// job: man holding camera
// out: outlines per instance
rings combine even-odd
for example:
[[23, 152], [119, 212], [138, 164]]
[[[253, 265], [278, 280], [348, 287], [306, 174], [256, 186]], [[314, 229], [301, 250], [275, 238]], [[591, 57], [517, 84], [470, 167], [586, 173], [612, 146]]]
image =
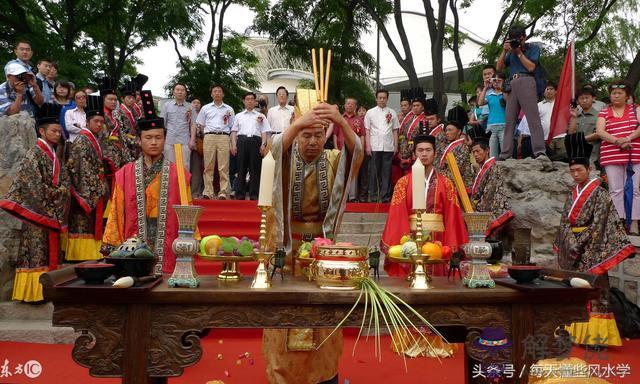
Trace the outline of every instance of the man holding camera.
[[24, 66], [17, 63], [9, 63], [5, 68], [5, 72], [7, 81], [0, 85], [0, 116], [17, 114], [21, 111], [27, 111], [34, 118], [36, 109], [44, 103], [44, 99], [40, 89], [37, 85], [35, 75]]
[[513, 138], [517, 119], [521, 106], [528, 122], [531, 136], [534, 158], [542, 157], [543, 159], [547, 158], [543, 128], [541, 122], [538, 109], [536, 90], [535, 71], [539, 63], [540, 51], [538, 45], [525, 43], [526, 37], [525, 29], [521, 27], [512, 27], [509, 31], [509, 40], [504, 43], [503, 50], [496, 65], [498, 71], [502, 71], [505, 67], [510, 66], [511, 92], [506, 104], [506, 124], [504, 134], [504, 145], [500, 154], [500, 160], [505, 160], [511, 157], [513, 152]]

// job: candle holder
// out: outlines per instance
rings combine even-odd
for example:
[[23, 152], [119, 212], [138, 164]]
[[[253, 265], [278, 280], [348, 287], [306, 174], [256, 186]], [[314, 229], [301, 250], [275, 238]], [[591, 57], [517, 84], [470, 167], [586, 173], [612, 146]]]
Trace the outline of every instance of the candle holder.
[[487, 261], [492, 252], [491, 244], [485, 241], [485, 232], [492, 214], [491, 212], [466, 212], [462, 214], [468, 227], [470, 241], [463, 247], [465, 254], [471, 256], [471, 265], [470, 272], [464, 277], [463, 282], [467, 287], [472, 288], [484, 287], [491, 288], [495, 288], [495, 283], [490, 276]]
[[181, 205], [174, 205], [173, 208], [177, 214], [179, 229], [178, 236], [174, 241], [171, 248], [176, 256], [176, 264], [172, 275], [168, 281], [168, 286], [172, 288], [179, 287], [197, 288], [199, 285], [199, 280], [194, 265], [194, 256], [197, 252], [199, 247], [199, 241], [195, 239], [194, 235], [196, 226], [202, 210], [201, 206]]
[[267, 211], [271, 206], [261, 205], [257, 208], [259, 208], [261, 212], [261, 217], [259, 243], [260, 249], [257, 258], [259, 263], [257, 268], [256, 273], [251, 285], [251, 289], [266, 289], [271, 287], [271, 281], [268, 272], [268, 264], [273, 254], [272, 252], [266, 252], [266, 217]]

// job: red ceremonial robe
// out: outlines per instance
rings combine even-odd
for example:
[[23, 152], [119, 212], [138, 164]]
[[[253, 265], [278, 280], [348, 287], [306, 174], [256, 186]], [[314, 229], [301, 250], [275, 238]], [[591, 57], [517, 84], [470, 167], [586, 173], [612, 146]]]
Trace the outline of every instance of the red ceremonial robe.
[[[439, 240], [444, 245], [456, 249], [468, 242], [468, 235], [455, 188], [451, 181], [434, 170], [435, 177], [431, 178], [426, 195], [426, 212], [442, 214], [445, 229], [444, 233], [434, 233], [433, 240]], [[395, 186], [393, 195], [381, 241], [381, 248], [386, 254], [390, 246], [399, 245], [402, 237], [411, 233], [409, 216], [412, 212], [412, 187], [411, 174], [402, 177]], [[384, 269], [391, 276], [405, 276], [409, 271], [409, 266], [385, 261]]]
[[[116, 172], [109, 216], [102, 243], [112, 246], [118, 246], [125, 240], [138, 234], [138, 208], [136, 200], [136, 182], [135, 165], [138, 160], [125, 165]], [[162, 175], [162, 171], [158, 173], [153, 182], [147, 186], [145, 193], [147, 199], [146, 206], [148, 210], [152, 204], [157, 204], [159, 212], [164, 193], [167, 197], [165, 238], [163, 247], [164, 251], [162, 273], [172, 273], [175, 267], [176, 257], [172, 250], [172, 244], [178, 234], [178, 218], [172, 207], [181, 204], [180, 199], [177, 173], [175, 163], [169, 163], [168, 191], [162, 191], [160, 179]], [[185, 171], [186, 183], [189, 186], [190, 174]], [[154, 239], [149, 239], [150, 246], [154, 246]], [[154, 254], [158, 254], [158, 250], [154, 250]]]

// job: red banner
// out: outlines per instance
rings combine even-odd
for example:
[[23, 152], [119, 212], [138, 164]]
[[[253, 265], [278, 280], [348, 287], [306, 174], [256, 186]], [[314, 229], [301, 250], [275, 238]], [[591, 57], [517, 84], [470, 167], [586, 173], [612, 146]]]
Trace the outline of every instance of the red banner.
[[575, 96], [575, 74], [574, 45], [573, 40], [568, 47], [559, 82], [555, 102], [553, 107], [550, 125], [550, 132], [547, 139], [547, 144], [554, 138], [561, 135], [566, 134], [570, 118], [570, 105], [571, 101]]

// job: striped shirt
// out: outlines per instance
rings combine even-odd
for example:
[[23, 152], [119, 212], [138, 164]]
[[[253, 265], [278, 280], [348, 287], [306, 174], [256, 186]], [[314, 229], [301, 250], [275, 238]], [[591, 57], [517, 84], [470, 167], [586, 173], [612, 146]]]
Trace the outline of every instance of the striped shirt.
[[[638, 125], [638, 119], [635, 112], [636, 105], [626, 105], [622, 117], [615, 117], [612, 108], [608, 107], [604, 109], [599, 113], [598, 118], [605, 118], [605, 131], [617, 138], [627, 137], [635, 131]], [[640, 163], [640, 138], [637, 138], [631, 142], [632, 149], [624, 150], [614, 144], [604, 141], [601, 142], [600, 153], [600, 164], [604, 166], [607, 165], [616, 165], [625, 164], [630, 161], [634, 164]]]

